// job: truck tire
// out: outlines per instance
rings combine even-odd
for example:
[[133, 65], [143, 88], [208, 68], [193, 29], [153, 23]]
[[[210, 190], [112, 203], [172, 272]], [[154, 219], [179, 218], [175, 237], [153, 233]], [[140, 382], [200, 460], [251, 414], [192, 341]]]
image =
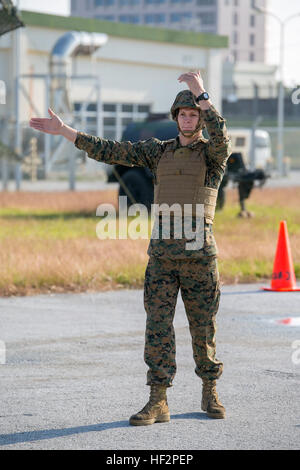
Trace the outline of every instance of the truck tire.
[[[145, 205], [150, 212], [152, 206], [154, 193], [152, 182], [145, 176], [144, 176], [140, 170], [133, 169], [128, 171], [122, 176], [122, 180], [125, 185], [128, 189], [132, 195], [136, 203], [141, 203]], [[130, 207], [133, 203], [130, 199], [121, 185], [120, 184], [119, 192], [119, 196], [127, 196], [127, 206]]]
[[222, 210], [224, 207], [226, 200], [226, 194], [225, 189], [228, 184], [229, 180], [229, 177], [227, 171], [224, 175], [219, 188], [218, 193], [216, 205], [216, 210]]
[[226, 198], [225, 188], [224, 187], [220, 187], [218, 193], [217, 201], [216, 206], [216, 210], [221, 210], [223, 209], [225, 204]]

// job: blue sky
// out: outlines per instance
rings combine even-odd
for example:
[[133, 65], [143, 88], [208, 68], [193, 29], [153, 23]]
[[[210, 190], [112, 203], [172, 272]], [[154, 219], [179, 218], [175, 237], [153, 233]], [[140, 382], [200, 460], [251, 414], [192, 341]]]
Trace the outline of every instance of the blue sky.
[[[300, 44], [300, 17], [292, 20], [285, 29], [285, 59], [284, 74], [285, 82], [291, 85], [300, 83], [300, 56], [299, 52]], [[70, 9], [70, 0], [19, 0], [21, 9], [27, 10], [38, 11], [63, 15], [69, 15]], [[272, 64], [278, 64], [279, 58], [279, 23], [273, 18], [268, 16], [267, 27], [267, 63]], [[300, 0], [268, 0], [268, 9], [273, 12], [283, 20], [292, 14], [300, 12]], [[18, 0], [14, 0], [16, 4]], [[259, 5], [259, 1], [256, 3]]]

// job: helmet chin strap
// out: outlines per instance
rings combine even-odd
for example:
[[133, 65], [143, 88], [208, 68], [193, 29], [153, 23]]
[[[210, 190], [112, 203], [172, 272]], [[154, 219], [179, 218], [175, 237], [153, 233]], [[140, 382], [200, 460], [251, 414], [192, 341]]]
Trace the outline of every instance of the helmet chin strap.
[[199, 118], [199, 121], [194, 131], [182, 131], [180, 127], [178, 121], [178, 117], [176, 120], [178, 129], [179, 131], [184, 137], [189, 138], [193, 137], [198, 134], [198, 133], [202, 128], [201, 124], [201, 120]]

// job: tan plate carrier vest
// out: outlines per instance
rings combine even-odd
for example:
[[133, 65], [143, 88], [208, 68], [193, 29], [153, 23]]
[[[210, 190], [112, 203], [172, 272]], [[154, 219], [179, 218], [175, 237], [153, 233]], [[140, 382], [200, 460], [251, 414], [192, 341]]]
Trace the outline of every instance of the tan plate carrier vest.
[[204, 153], [201, 149], [192, 149], [184, 147], [174, 150], [171, 143], [166, 149], [159, 161], [156, 174], [156, 183], [154, 186], [154, 203], [160, 205], [165, 203], [170, 206], [175, 203], [180, 204], [182, 213], [183, 214], [191, 215], [190, 212], [184, 212], [184, 204], [192, 204], [192, 215], [196, 214], [196, 204], [204, 204], [204, 212], [205, 222], [212, 224], [214, 219], [215, 210], [218, 190], [213, 188], [205, 187], [205, 178], [207, 168]]

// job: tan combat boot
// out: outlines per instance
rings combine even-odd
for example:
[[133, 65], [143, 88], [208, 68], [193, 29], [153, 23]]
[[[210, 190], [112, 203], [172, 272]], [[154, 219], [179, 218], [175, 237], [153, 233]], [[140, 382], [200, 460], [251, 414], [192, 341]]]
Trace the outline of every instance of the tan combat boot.
[[223, 405], [219, 402], [218, 397], [216, 390], [216, 380], [203, 379], [201, 410], [206, 411], [207, 415], [212, 418], [221, 419], [225, 418], [225, 409]]
[[129, 422], [132, 425], [150, 425], [156, 422], [161, 423], [170, 421], [170, 415], [167, 401], [166, 390], [167, 386], [155, 384], [151, 385], [150, 398], [148, 402], [142, 410], [136, 414], [131, 416]]

